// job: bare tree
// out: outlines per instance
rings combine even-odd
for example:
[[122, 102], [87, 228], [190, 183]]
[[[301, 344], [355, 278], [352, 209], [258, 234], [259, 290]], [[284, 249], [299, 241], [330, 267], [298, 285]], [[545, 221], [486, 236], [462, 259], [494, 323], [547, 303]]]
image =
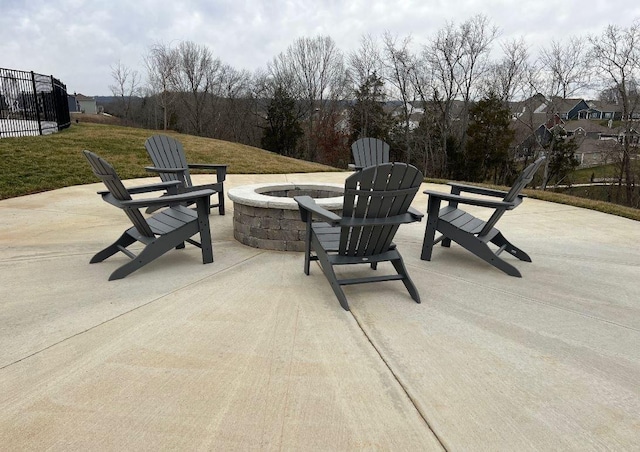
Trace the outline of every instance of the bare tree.
[[111, 66], [111, 74], [115, 84], [109, 86], [113, 96], [118, 97], [122, 111], [121, 113], [123, 118], [127, 120], [130, 119], [132, 100], [134, 95], [138, 94], [140, 79], [138, 72], [129, 68], [119, 61], [115, 66]]
[[154, 95], [157, 102], [162, 111], [162, 127], [166, 131], [168, 127], [170, 109], [175, 99], [175, 94], [173, 91], [172, 80], [176, 80], [176, 72], [178, 69], [178, 51], [169, 46], [161, 43], [156, 43], [149, 48], [149, 52], [144, 58], [145, 65], [147, 69], [148, 86], [152, 95]]
[[415, 72], [417, 63], [416, 58], [410, 49], [411, 39], [411, 35], [400, 40], [386, 31], [383, 36], [384, 54], [383, 54], [385, 69], [386, 79], [394, 89], [392, 96], [396, 96], [402, 101], [400, 114], [401, 142], [406, 153], [406, 161], [411, 163], [412, 155], [411, 128], [411, 116], [414, 111], [413, 101], [417, 99], [417, 94], [415, 90], [416, 86], [414, 82], [416, 78]]
[[590, 74], [587, 55], [587, 45], [583, 38], [572, 36], [565, 42], [560, 42], [556, 40], [552, 40], [550, 46], [541, 48], [540, 61], [542, 69], [546, 74], [549, 87], [545, 92], [549, 93], [552, 96], [557, 96], [566, 99], [579, 92], [589, 87], [590, 78]]
[[[487, 17], [483, 15], [476, 15], [461, 24], [459, 28], [460, 42], [462, 46], [462, 52], [461, 57], [458, 61], [459, 69], [459, 78], [456, 82], [459, 86], [459, 91], [463, 101], [463, 108], [461, 112], [461, 121], [462, 130], [466, 131], [469, 121], [469, 111], [471, 102], [477, 98], [484, 77], [489, 70], [488, 57], [493, 42], [498, 35], [498, 28], [491, 25]], [[466, 132], [462, 136], [462, 147], [466, 138]]]
[[222, 64], [213, 83], [209, 106], [210, 122], [210, 135], [216, 138], [231, 141], [256, 144], [254, 118], [250, 104], [252, 77], [247, 70], [238, 70], [227, 64]]
[[527, 74], [530, 73], [531, 65], [529, 62], [529, 51], [522, 37], [518, 39], [512, 39], [502, 43], [501, 46], [503, 53], [503, 57], [492, 65], [489, 72], [484, 90], [485, 94], [492, 92], [496, 93], [500, 97], [503, 102], [514, 101], [518, 97], [522, 98], [527, 93], [528, 79]]
[[382, 76], [384, 72], [379, 48], [375, 40], [370, 35], [366, 35], [361, 38], [360, 47], [348, 55], [348, 75], [350, 95], [355, 100], [355, 104], [350, 110], [350, 117], [351, 133], [354, 140], [358, 138], [372, 136], [383, 139], [387, 137], [371, 135], [372, 131], [382, 129], [373, 124], [378, 119], [385, 114], [382, 105], [387, 96], [384, 80]]
[[358, 89], [374, 74], [382, 75], [383, 69], [381, 52], [375, 40], [369, 35], [363, 35], [360, 46], [357, 50], [350, 52], [347, 58], [349, 80], [353, 91]]
[[431, 85], [421, 85], [420, 94], [423, 99], [432, 106], [434, 125], [437, 129], [438, 144], [434, 143], [435, 152], [439, 155], [437, 159], [440, 167], [438, 173], [443, 174], [448, 165], [448, 154], [447, 149], [452, 135], [452, 127], [454, 119], [453, 108], [455, 100], [459, 93], [460, 61], [463, 57], [463, 48], [460, 35], [453, 23], [447, 23], [444, 27], [437, 31], [435, 35], [423, 49], [422, 56], [426, 69], [431, 75]]
[[633, 187], [634, 179], [631, 166], [632, 135], [635, 124], [633, 120], [634, 115], [637, 111], [639, 97], [637, 89], [640, 82], [640, 21], [635, 22], [627, 28], [610, 25], [599, 35], [589, 37], [591, 48], [589, 54], [595, 66], [606, 79], [602, 81], [604, 85], [613, 86], [617, 91], [619, 100], [623, 110], [622, 117], [623, 121], [621, 167], [618, 183], [620, 187], [624, 178], [626, 189], [626, 200], [629, 205], [633, 205]]
[[214, 58], [208, 47], [196, 44], [190, 41], [183, 41], [177, 47], [178, 70], [173, 73], [171, 81], [174, 88], [180, 95], [183, 101], [191, 128], [197, 134], [202, 134], [204, 112], [207, 98], [221, 64], [220, 59]]
[[307, 132], [306, 137], [306, 159], [315, 160], [317, 150], [314, 140], [316, 117], [334, 113], [335, 101], [341, 99], [345, 91], [346, 81], [344, 63], [342, 54], [330, 36], [319, 36], [314, 38], [299, 38], [282, 53], [275, 57], [269, 65], [269, 72], [276, 82], [273, 86], [287, 86], [293, 96], [301, 101], [306, 115]]

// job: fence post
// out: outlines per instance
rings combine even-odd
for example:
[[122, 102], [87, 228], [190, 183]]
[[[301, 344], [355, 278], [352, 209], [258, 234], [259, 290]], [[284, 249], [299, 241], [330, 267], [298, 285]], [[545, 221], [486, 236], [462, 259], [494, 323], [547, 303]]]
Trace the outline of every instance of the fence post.
[[35, 75], [33, 71], [30, 72], [31, 78], [33, 91], [34, 103], [37, 118], [39, 135], [42, 135], [42, 127], [40, 114], [38, 106], [38, 102], [36, 85], [35, 80]]

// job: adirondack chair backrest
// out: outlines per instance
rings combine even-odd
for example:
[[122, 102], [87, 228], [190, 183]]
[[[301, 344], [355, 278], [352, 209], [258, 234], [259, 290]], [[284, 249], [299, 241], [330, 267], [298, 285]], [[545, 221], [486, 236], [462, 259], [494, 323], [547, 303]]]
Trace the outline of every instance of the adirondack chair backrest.
[[[541, 157], [534, 162], [528, 165], [523, 171], [503, 199], [504, 202], [514, 202], [523, 189], [530, 183], [545, 159], [545, 157]], [[487, 234], [495, 225], [505, 212], [505, 209], [497, 209], [488, 220], [480, 234], [480, 236]]]
[[175, 173], [159, 173], [160, 177], [163, 182], [178, 180], [182, 182], [188, 187], [192, 186], [192, 183], [183, 147], [181, 143], [171, 137], [164, 135], [155, 135], [148, 138], [145, 142], [145, 147], [156, 168], [184, 168], [184, 182], [179, 175]]
[[[127, 201], [132, 199], [130, 194], [125, 187], [112, 166], [107, 162], [94, 153], [84, 149], [83, 153], [89, 162], [95, 175], [101, 179], [113, 197], [119, 201]], [[149, 237], [154, 237], [154, 233], [141, 213], [138, 208], [131, 208], [121, 207], [141, 235]]]
[[373, 138], [361, 138], [354, 142], [351, 146], [353, 156], [356, 167], [366, 167], [389, 162], [389, 145], [385, 142], [379, 139]]
[[[423, 180], [423, 175], [416, 167], [402, 163], [389, 163], [380, 165], [369, 167], [346, 178], [342, 220], [357, 219], [368, 220], [386, 218], [407, 213], [409, 207]], [[338, 254], [348, 256], [369, 256], [378, 254], [388, 249], [400, 223], [388, 225], [353, 226], [342, 226]]]
[[535, 161], [527, 166], [520, 175], [516, 181], [503, 200], [506, 202], [513, 202], [516, 198], [527, 185], [532, 181], [535, 174], [538, 170], [542, 164], [546, 157], [541, 157]]

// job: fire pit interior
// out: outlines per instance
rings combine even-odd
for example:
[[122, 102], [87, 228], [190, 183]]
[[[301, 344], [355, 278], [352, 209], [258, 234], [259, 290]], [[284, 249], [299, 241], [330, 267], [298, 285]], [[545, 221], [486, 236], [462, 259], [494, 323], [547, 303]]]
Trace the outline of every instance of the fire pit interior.
[[343, 186], [335, 184], [318, 184], [308, 183], [304, 184], [284, 183], [277, 184], [260, 184], [237, 187], [228, 191], [228, 195], [234, 204], [234, 237], [242, 243], [257, 248], [284, 251], [303, 251], [305, 226], [300, 217], [298, 206], [293, 197], [306, 195], [314, 198], [319, 205], [335, 213], [340, 214], [343, 202]]

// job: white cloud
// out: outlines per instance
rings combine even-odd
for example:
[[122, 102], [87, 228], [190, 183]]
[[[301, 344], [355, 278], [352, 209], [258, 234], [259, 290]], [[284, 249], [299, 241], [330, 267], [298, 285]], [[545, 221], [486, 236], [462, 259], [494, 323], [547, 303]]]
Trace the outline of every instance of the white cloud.
[[502, 31], [501, 39], [523, 36], [534, 52], [552, 39], [561, 40], [569, 36], [600, 33], [607, 24], [627, 26], [640, 15], [640, 8], [633, 0], [620, 0], [614, 4], [607, 0], [567, 0], [556, 4], [527, 0], [398, 0], [394, 1], [278, 0], [265, 1], [251, 0], [184, 0], [179, 2], [163, 0], [112, 0], [108, 2], [95, 2], [87, 0], [60, 0], [54, 3], [46, 0], [0, 0], [0, 67], [52, 74], [67, 84], [69, 90], [91, 95], [109, 95], [108, 85], [112, 83], [110, 66], [120, 62], [143, 73], [142, 60], [149, 46], [158, 41], [168, 43], [189, 40], [208, 46], [217, 57], [239, 69], [265, 68], [268, 62], [297, 38], [303, 36], [330, 35], [345, 53], [357, 48], [364, 33], [378, 38], [386, 30], [401, 37], [411, 34], [416, 45], [425, 44], [434, 33], [448, 22], [458, 23], [476, 14], [484, 14]]

